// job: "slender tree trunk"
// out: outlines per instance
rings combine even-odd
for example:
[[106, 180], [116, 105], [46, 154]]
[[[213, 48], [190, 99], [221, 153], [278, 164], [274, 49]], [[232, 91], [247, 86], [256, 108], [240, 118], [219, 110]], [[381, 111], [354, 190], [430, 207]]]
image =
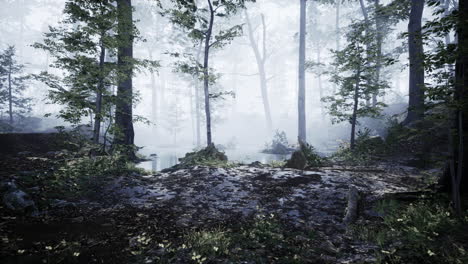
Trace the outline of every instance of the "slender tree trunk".
[[[151, 105], [151, 116], [152, 122], [156, 124], [156, 123], [158, 120], [158, 98], [156, 82], [156, 78], [154, 72], [151, 72], [150, 80], [151, 82], [151, 100], [152, 104]], [[150, 49], [148, 49], [149, 56], [150, 60], [153, 60], [152, 50]], [[152, 127], [155, 128], [157, 127], [155, 126]], [[155, 133], [155, 129], [154, 130]]]
[[13, 106], [12, 89], [12, 82], [11, 78], [12, 66], [10, 63], [8, 73], [8, 92], [9, 110], [9, 121], [10, 125], [13, 125]]
[[[359, 0], [360, 5], [366, 27], [365, 34], [367, 35], [369, 34], [370, 26], [369, 18], [367, 8], [363, 0]], [[371, 106], [370, 94], [366, 94], [366, 104], [367, 106]], [[366, 44], [365, 46], [367, 57], [370, 58], [370, 52], [369, 45]], [[371, 85], [370, 80], [368, 80], [368, 85]], [[370, 60], [368, 59], [367, 61], [369, 62]]]
[[421, 32], [422, 24], [422, 17], [424, 6], [424, 0], [411, 0], [411, 8], [408, 29], [409, 60], [409, 96], [408, 113], [406, 118], [403, 123], [406, 125], [416, 121], [422, 120], [424, 116], [424, 77], [423, 54], [423, 44]]
[[[197, 73], [197, 77], [195, 80], [195, 85], [194, 87], [195, 91], [195, 95], [196, 125], [196, 145], [197, 147], [201, 146], [201, 115], [200, 110], [201, 106], [199, 90], [200, 90], [200, 82], [198, 78], [198, 74]], [[199, 48], [197, 52], [196, 61], [198, 65], [198, 63], [200, 58], [202, 46], [202, 43], [200, 43]]]
[[298, 140], [301, 144], [306, 142], [306, 104], [305, 100], [306, 94], [305, 87], [306, 83], [305, 76], [305, 63], [306, 51], [305, 47], [306, 27], [306, 0], [300, 0], [300, 19], [299, 42], [299, 56], [298, 79], [298, 127]]
[[[93, 135], [93, 143], [98, 144], [99, 144], [100, 135], [102, 118], [102, 101], [104, 86], [104, 76], [103, 76], [105, 56], [105, 48], [101, 40], [100, 52], [99, 67], [99, 81], [96, 93], [95, 112], [95, 117]], [[103, 37], [103, 35], [100, 36]]]
[[[376, 11], [375, 19], [376, 31], [377, 51], [376, 74], [376, 84], [380, 84], [380, 78], [382, 66], [382, 54], [383, 32], [382, 19], [380, 16], [379, 12], [378, 12], [380, 8], [380, 0], [375, 0], [375, 13]], [[374, 108], [377, 104], [377, 93], [373, 93], [372, 98], [372, 105]]]
[[257, 42], [256, 42], [253, 34], [253, 30], [249, 16], [247, 10], [245, 10], [246, 21], [248, 30], [248, 35], [250, 43], [256, 59], [257, 65], [259, 72], [261, 92], [266, 120], [267, 128], [269, 132], [272, 132], [273, 127], [272, 122], [271, 112], [267, 86], [267, 81], [265, 69], [266, 51], [266, 45], [265, 41], [266, 35], [266, 28], [263, 13], [262, 16], [263, 38], [263, 55], [261, 55]]
[[[132, 102], [133, 98], [133, 88], [132, 84], [133, 66], [129, 59], [133, 59], [133, 21], [131, 0], [117, 0], [117, 6], [119, 15], [118, 26], [118, 30], [120, 45], [118, 49], [118, 63], [121, 73], [124, 77], [119, 82], [117, 89], [117, 98], [115, 116], [115, 123], [118, 130], [114, 140], [114, 144], [133, 147], [134, 143], [133, 112], [133, 106]], [[130, 158], [134, 158], [135, 154], [132, 150], [128, 153]]]
[[208, 147], [212, 144], [211, 121], [210, 103], [209, 96], [210, 96], [209, 91], [209, 57], [210, 43], [212, 32], [214, 20], [214, 12], [211, 0], [207, 0], [209, 5], [210, 15], [209, 24], [205, 39], [204, 56], [203, 75], [204, 73], [204, 85], [205, 107], [206, 122], [207, 142]]
[[361, 71], [360, 67], [358, 66], [356, 78], [355, 90], [354, 91], [354, 96], [353, 111], [351, 121], [351, 130], [350, 147], [352, 151], [355, 147], [355, 134], [357, 119], [357, 115], [359, 100], [360, 79]]

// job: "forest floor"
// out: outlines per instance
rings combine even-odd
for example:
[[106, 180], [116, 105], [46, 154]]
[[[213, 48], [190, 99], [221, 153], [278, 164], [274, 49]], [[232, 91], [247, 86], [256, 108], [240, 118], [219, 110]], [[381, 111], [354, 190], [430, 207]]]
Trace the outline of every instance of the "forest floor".
[[[425, 171], [397, 164], [382, 163], [368, 167], [346, 167], [342, 166], [324, 167], [306, 171], [267, 167], [263, 165], [245, 165], [227, 168], [214, 168], [195, 166], [170, 172], [146, 175], [135, 173], [119, 177], [91, 178], [96, 181], [91, 191], [72, 196], [50, 187], [60, 180], [52, 173], [37, 173], [56, 170], [57, 155], [35, 157], [25, 153], [19, 156], [2, 159], [2, 179], [16, 179], [18, 185], [36, 201], [40, 214], [34, 217], [0, 208], [0, 263], [275, 263], [375, 263], [382, 246], [363, 238], [362, 232], [355, 228], [382, 222], [386, 213], [381, 207], [381, 201], [402, 198], [413, 201], [413, 194], [418, 193], [430, 184], [429, 175], [437, 175], [437, 171]], [[347, 226], [343, 224], [349, 187], [354, 186], [359, 190], [360, 198], [358, 218], [355, 225]]]

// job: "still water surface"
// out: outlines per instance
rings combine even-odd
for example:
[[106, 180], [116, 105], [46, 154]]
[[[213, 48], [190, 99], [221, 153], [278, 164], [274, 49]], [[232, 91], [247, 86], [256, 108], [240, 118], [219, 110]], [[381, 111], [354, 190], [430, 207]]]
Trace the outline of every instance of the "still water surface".
[[[151, 160], [139, 163], [137, 166], [144, 169], [152, 171], [159, 171], [174, 166], [179, 162], [178, 159], [184, 157], [187, 152], [191, 152], [194, 150], [190, 148], [175, 148], [153, 147], [146, 147], [139, 151], [142, 154], [151, 159]], [[228, 157], [229, 161], [245, 163], [247, 164], [255, 161], [259, 161], [263, 163], [268, 163], [274, 161], [281, 161], [287, 159], [289, 155], [280, 155], [261, 153], [258, 149], [248, 148], [241, 148], [237, 149], [224, 151]]]

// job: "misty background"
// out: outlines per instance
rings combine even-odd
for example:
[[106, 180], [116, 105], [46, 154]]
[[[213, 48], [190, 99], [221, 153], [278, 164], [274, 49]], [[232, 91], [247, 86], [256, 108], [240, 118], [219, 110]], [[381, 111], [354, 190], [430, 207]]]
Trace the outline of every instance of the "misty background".
[[[283, 0], [257, 0], [257, 3], [249, 3], [246, 12], [240, 12], [225, 22], [229, 25], [243, 24], [243, 36], [236, 38], [228, 45], [211, 53], [211, 65], [220, 76], [212, 90], [226, 92], [223, 97], [211, 101], [213, 106], [213, 141], [224, 146], [231, 160], [248, 161], [259, 160], [266, 161], [280, 157], [257, 154], [272, 138], [275, 131], [284, 131], [290, 143], [297, 142], [298, 37], [299, 25], [299, 1]], [[161, 65], [157, 73], [137, 72], [134, 78], [134, 89], [139, 93], [139, 102], [135, 107], [135, 113], [148, 121], [135, 123], [135, 142], [144, 155], [171, 153], [158, 167], [166, 167], [177, 161], [178, 157], [200, 145], [205, 145], [205, 127], [203, 121], [204, 116], [201, 108], [200, 142], [197, 138], [197, 130], [195, 92], [197, 85], [193, 78], [175, 70], [175, 63], [184, 59], [184, 54], [196, 55], [199, 47], [188, 39], [185, 33], [158, 13], [160, 9], [154, 0], [134, 0], [134, 18], [143, 39], [136, 43], [134, 49], [135, 57], [159, 60]], [[332, 124], [331, 119], [321, 98], [332, 95], [335, 88], [327, 72], [333, 71], [331, 50], [346, 46], [344, 34], [348, 25], [354, 20], [362, 19], [362, 14], [358, 1], [344, 1], [340, 6], [337, 29], [337, 5], [308, 1], [307, 18], [306, 61], [321, 65], [307, 70], [306, 80], [307, 134], [308, 141], [322, 153], [329, 153], [349, 138], [349, 123]], [[25, 64], [25, 73], [38, 73], [45, 70], [58, 74], [57, 70], [48, 66], [51, 62], [48, 53], [31, 47], [34, 42], [41, 42], [48, 27], [56, 25], [61, 20], [64, 1], [56, 0], [3, 0], [0, 12], [0, 48], [4, 49], [11, 45], [16, 46], [18, 62]], [[399, 36], [408, 29], [406, 20], [396, 26], [384, 43], [383, 51], [389, 53], [396, 49], [404, 50], [399, 56], [402, 62], [385, 69], [384, 77], [391, 85], [381, 100], [389, 106], [384, 111], [385, 118], [360, 121], [360, 128], [369, 127], [375, 135], [385, 126], [387, 117], [405, 115], [408, 97], [408, 77], [406, 39]], [[42, 119], [33, 132], [48, 131], [59, 125], [68, 126], [54, 117], [62, 106], [48, 103], [47, 98], [48, 87], [38, 82], [30, 82], [25, 95], [33, 98], [32, 116]], [[248, 12], [253, 38], [262, 53], [265, 42], [265, 69], [271, 113], [272, 126], [270, 130], [263, 105], [257, 63], [253, 50], [245, 13]], [[2, 110], [0, 114], [3, 119], [6, 112]], [[162, 2], [166, 6], [170, 5], [170, 1]], [[91, 120], [82, 120], [85, 124]], [[50, 117], [43, 117], [50, 112]]]

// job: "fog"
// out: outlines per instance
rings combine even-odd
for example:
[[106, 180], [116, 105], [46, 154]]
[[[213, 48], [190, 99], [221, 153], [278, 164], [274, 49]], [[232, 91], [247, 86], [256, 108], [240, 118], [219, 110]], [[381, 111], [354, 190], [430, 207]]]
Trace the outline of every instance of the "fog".
[[[223, 24], [233, 25], [243, 24], [243, 34], [221, 49], [215, 49], [210, 58], [211, 66], [220, 76], [212, 90], [230, 92], [221, 99], [213, 100], [213, 141], [218, 144], [235, 146], [237, 150], [259, 151], [271, 140], [275, 131], [285, 131], [290, 143], [297, 142], [298, 37], [299, 23], [299, 1], [271, 0], [259, 0], [255, 3], [249, 3], [247, 8], [252, 26], [254, 37], [263, 53], [261, 45], [265, 41], [265, 68], [272, 121], [272, 130], [268, 128], [263, 105], [257, 64], [248, 36], [245, 14], [242, 10]], [[175, 71], [175, 63], [183, 58], [169, 55], [176, 52], [195, 55], [199, 47], [185, 37], [185, 33], [159, 14], [160, 10], [153, 0], [134, 0], [134, 18], [143, 39], [135, 43], [135, 57], [159, 60], [161, 67], [153, 74], [147, 71], [137, 72], [134, 78], [134, 88], [139, 94], [140, 101], [135, 107], [134, 113], [148, 120], [151, 124], [140, 122], [135, 124], [135, 141], [147, 154], [157, 152], [158, 147], [190, 149], [197, 147], [196, 122], [195, 83], [192, 77]], [[363, 18], [357, 2], [343, 3], [340, 8], [340, 34], [338, 39], [336, 33], [336, 6], [329, 4], [320, 4], [308, 1], [306, 60], [316, 62], [319, 58], [322, 65], [320, 78], [314, 71], [307, 71], [306, 80], [307, 140], [320, 151], [328, 152], [337, 148], [340, 142], [349, 140], [349, 123], [333, 124], [321, 97], [332, 95], [334, 86], [327, 71], [331, 70], [332, 54], [330, 50], [346, 45], [344, 34], [348, 25], [354, 20]], [[9, 45], [15, 45], [18, 52], [18, 60], [26, 65], [25, 70], [29, 73], [38, 73], [43, 70], [58, 71], [48, 66], [51, 62], [47, 53], [30, 47], [35, 42], [40, 42], [49, 25], [55, 25], [61, 20], [64, 1], [52, 0], [33, 0], [11, 1], [3, 0], [0, 16], [0, 48], [4, 49]], [[386, 69], [385, 77], [391, 85], [381, 100], [390, 106], [384, 111], [389, 115], [404, 113], [408, 92], [407, 53], [400, 55], [401, 62]], [[68, 125], [55, 118], [61, 106], [47, 103], [48, 87], [38, 82], [31, 82], [26, 94], [34, 98], [31, 116], [42, 118], [43, 122], [35, 130], [49, 130], [58, 125]], [[396, 26], [384, 44], [384, 52], [388, 52], [404, 44], [405, 40], [397, 37], [406, 30], [407, 20]], [[385, 125], [385, 117], [378, 121], [361, 120], [360, 127], [369, 127], [378, 133], [378, 128]], [[200, 109], [201, 122], [200, 145], [204, 145], [206, 141], [203, 109]], [[266, 25], [265, 40], [262, 39], [261, 14], [263, 13]], [[163, 6], [170, 6], [169, 0]], [[84, 125], [90, 120], [82, 120]], [[52, 116], [44, 117], [48, 112]]]

